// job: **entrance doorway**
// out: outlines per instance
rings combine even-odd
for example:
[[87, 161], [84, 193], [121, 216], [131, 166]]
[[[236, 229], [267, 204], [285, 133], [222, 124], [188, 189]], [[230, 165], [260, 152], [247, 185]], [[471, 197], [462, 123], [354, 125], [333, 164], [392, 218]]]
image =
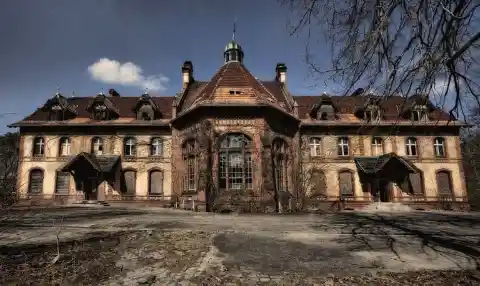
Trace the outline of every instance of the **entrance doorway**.
[[84, 187], [85, 200], [97, 200], [98, 198], [98, 191], [97, 193], [98, 185], [98, 179], [96, 178], [92, 178], [85, 180]]
[[372, 182], [372, 195], [374, 196], [375, 200], [375, 201], [386, 202], [390, 202], [391, 200], [391, 191], [389, 181], [381, 179], [377, 179]]

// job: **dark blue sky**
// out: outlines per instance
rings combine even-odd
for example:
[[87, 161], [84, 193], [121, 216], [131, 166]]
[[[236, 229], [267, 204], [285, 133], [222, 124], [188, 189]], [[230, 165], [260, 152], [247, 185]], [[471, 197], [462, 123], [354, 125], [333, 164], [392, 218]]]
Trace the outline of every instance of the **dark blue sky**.
[[[62, 94], [69, 96], [74, 92], [78, 96], [90, 96], [113, 87], [124, 95], [140, 95], [146, 85], [157, 89], [156, 94], [173, 96], [179, 91], [181, 83], [181, 65], [186, 60], [193, 61], [195, 77], [202, 80], [208, 80], [222, 66], [224, 45], [232, 39], [233, 19], [237, 18], [237, 29], [236, 38], [245, 51], [245, 64], [255, 76], [261, 79], [273, 79], [276, 62], [285, 62], [288, 67], [288, 81], [290, 90], [296, 94], [318, 94], [325, 89], [322, 80], [314, 90], [315, 81], [308, 75], [308, 67], [304, 62], [305, 40], [296, 36], [289, 36], [288, 21], [291, 16], [276, 0], [195, 0], [156, 1], [150, 0], [139, 1], [117, 0], [45, 0], [39, 1], [17, 0], [1, 0], [0, 5], [0, 34], [2, 40], [0, 46], [0, 91], [2, 102], [0, 106], [0, 132], [9, 131], [4, 125], [17, 121], [40, 106], [59, 89]], [[325, 59], [329, 58], [327, 49], [325, 49]], [[135, 67], [142, 68], [141, 75]], [[124, 66], [127, 61], [133, 64]], [[101, 59], [105, 59], [94, 66]]]

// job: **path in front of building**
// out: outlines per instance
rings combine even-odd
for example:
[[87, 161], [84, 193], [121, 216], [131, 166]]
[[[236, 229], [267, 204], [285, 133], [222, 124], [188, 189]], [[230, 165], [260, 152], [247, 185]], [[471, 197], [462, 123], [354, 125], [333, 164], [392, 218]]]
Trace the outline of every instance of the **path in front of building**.
[[[336, 277], [362, 277], [358, 285], [368, 285], [392, 271], [407, 277], [414, 271], [477, 269], [480, 255], [480, 214], [420, 212], [397, 214], [348, 213], [319, 215], [223, 215], [150, 208], [75, 208], [10, 212], [1, 219], [0, 245], [3, 255], [0, 262], [8, 265], [0, 271], [9, 271], [8, 276], [26, 279], [21, 271], [33, 271], [36, 281], [66, 281], [75, 284], [98, 281], [102, 285], [165, 285], [169, 283], [223, 285], [230, 283], [275, 283], [289, 285], [302, 282], [313, 283]], [[56, 235], [61, 243], [60, 259], [50, 266], [56, 254]], [[434, 278], [424, 278], [426, 285]]]

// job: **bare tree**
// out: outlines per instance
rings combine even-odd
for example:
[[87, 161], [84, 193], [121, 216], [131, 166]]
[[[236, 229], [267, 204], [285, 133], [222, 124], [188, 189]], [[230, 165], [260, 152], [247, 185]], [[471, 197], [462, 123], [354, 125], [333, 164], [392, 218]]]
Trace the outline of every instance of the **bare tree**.
[[17, 175], [16, 176], [19, 158], [18, 156], [19, 140], [19, 133], [6, 133], [0, 137], [0, 198], [2, 206], [8, 206], [12, 204], [15, 192], [16, 181]]
[[480, 177], [480, 162], [478, 154], [480, 153], [480, 134], [477, 127], [480, 125], [479, 119], [480, 113], [480, 108], [474, 108], [471, 113], [471, 121], [476, 123], [476, 127], [465, 131], [462, 135], [462, 154], [464, 161], [464, 170], [467, 188], [468, 198], [472, 209], [478, 209], [480, 206], [480, 185], [478, 181]]
[[[293, 12], [292, 35], [306, 31], [307, 37], [306, 61], [313, 72], [325, 76], [343, 87], [346, 95], [357, 85], [375, 90], [386, 96], [397, 94], [407, 95], [418, 94], [426, 94], [436, 97], [442, 104], [446, 101], [452, 104], [449, 113], [456, 116], [465, 115], [467, 103], [472, 100], [480, 105], [479, 63], [480, 59], [480, 2], [473, 0], [413, 0], [405, 1], [393, 0], [334, 0], [330, 1], [310, 0], [278, 0]], [[312, 46], [326, 40], [331, 45], [332, 65], [321, 64], [321, 60], [324, 56], [316, 58], [316, 53]]]

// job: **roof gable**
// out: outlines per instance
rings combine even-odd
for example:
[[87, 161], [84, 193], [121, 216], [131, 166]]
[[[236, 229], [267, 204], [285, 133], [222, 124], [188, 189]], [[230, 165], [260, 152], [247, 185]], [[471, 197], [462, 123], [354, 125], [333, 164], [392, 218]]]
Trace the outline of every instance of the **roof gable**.
[[264, 102], [272, 104], [278, 104], [277, 98], [258, 80], [250, 73], [242, 63], [238, 62], [228, 62], [221, 67], [208, 83], [203, 87], [194, 103], [199, 103], [203, 101], [220, 101], [224, 103], [241, 101], [246, 102], [264, 101]]

